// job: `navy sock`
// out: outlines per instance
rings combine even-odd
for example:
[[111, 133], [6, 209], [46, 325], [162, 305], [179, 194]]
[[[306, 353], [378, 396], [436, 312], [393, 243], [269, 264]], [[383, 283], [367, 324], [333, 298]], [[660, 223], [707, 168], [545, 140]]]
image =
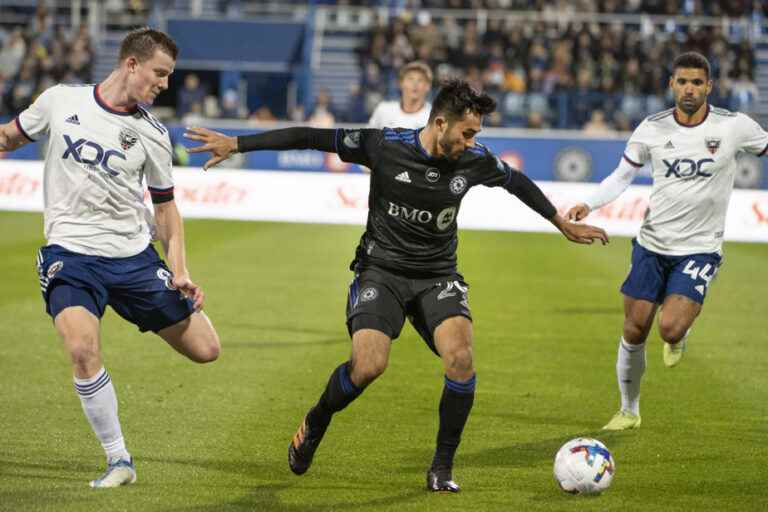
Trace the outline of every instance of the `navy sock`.
[[324, 431], [327, 427], [333, 414], [342, 410], [346, 407], [360, 395], [364, 389], [356, 386], [352, 383], [349, 372], [349, 362], [345, 362], [336, 368], [330, 377], [324, 391], [317, 404], [311, 410], [309, 414], [308, 420], [313, 429], [320, 429]]
[[452, 468], [454, 456], [459, 445], [464, 428], [473, 405], [475, 390], [476, 377], [474, 374], [468, 381], [464, 382], [453, 381], [446, 376], [439, 408], [440, 425], [438, 434], [436, 451], [432, 463], [432, 467], [442, 466]]

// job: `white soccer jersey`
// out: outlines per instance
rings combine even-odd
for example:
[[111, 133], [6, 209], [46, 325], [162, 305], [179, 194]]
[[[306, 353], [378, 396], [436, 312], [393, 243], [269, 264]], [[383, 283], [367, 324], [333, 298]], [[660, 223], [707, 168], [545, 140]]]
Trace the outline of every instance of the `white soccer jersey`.
[[744, 151], [761, 156], [768, 150], [768, 134], [754, 120], [743, 114], [707, 106], [707, 114], [702, 122], [692, 127], [678, 123], [673, 108], [648, 117], [637, 127], [627, 144], [624, 159], [637, 168], [650, 161], [653, 181], [649, 205], [637, 241], [648, 250], [668, 255], [681, 255], [721, 252], [727, 209], [734, 182], [737, 152]]
[[368, 125], [371, 128], [376, 128], [380, 129], [385, 127], [396, 128], [418, 129], [426, 126], [431, 109], [431, 104], [427, 102], [420, 110], [414, 113], [406, 113], [402, 109], [399, 101], [385, 101], [378, 104], [372, 115]]
[[48, 133], [49, 139], [44, 168], [44, 214], [45, 236], [49, 244], [58, 244], [71, 251], [83, 254], [113, 257], [125, 257], [139, 254], [151, 241], [152, 215], [144, 203], [144, 176], [153, 195], [172, 194], [172, 152], [168, 131], [145, 109], [138, 107], [132, 112], [120, 112], [113, 110], [99, 97], [98, 86], [76, 86], [58, 85], [47, 90], [16, 119], [17, 127], [32, 141]]

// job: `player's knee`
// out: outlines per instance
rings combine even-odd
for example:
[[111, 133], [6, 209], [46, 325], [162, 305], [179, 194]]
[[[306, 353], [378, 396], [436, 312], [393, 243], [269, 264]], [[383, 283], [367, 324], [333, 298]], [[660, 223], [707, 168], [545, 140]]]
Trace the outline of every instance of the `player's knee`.
[[461, 379], [462, 376], [474, 374], [473, 361], [473, 355], [471, 347], [465, 346], [448, 352], [444, 356], [446, 370], [452, 379], [454, 375]]
[[100, 357], [97, 337], [87, 334], [80, 334], [78, 335], [68, 336], [65, 340], [72, 364], [86, 374], [90, 373], [95, 367], [100, 366]]
[[371, 357], [364, 360], [351, 361], [351, 377], [354, 383], [359, 386], [366, 386], [383, 374], [387, 367], [388, 363], [386, 357]]
[[624, 324], [623, 334], [624, 338], [628, 343], [633, 344], [638, 344], [643, 343], [646, 339], [648, 334], [646, 329], [636, 323], [629, 320], [626, 320]]
[[221, 350], [220, 342], [217, 335], [214, 333], [208, 336], [198, 344], [198, 348], [192, 358], [195, 362], [202, 363], [209, 363], [217, 360], [220, 354]]
[[681, 341], [685, 335], [687, 329], [678, 323], [672, 322], [665, 322], [662, 317], [659, 323], [659, 332], [660, 336], [666, 343], [675, 344]]

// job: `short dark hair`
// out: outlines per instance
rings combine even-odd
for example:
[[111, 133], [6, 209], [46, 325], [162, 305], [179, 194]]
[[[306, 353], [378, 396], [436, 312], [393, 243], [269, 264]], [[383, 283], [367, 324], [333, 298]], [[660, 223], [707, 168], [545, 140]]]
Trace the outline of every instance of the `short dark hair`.
[[119, 63], [132, 56], [140, 62], [144, 62], [152, 58], [158, 49], [172, 57], [174, 61], [178, 58], [178, 47], [171, 37], [163, 32], [148, 27], [144, 27], [133, 30], [126, 35], [121, 44], [119, 55]]
[[711, 75], [711, 68], [707, 59], [701, 53], [690, 51], [692, 52], [686, 52], [679, 55], [674, 59], [672, 67], [673, 75], [678, 68], [687, 68], [704, 69], [708, 80]]
[[481, 116], [492, 113], [496, 107], [496, 101], [486, 93], [476, 92], [466, 81], [455, 79], [443, 83], [433, 102], [428, 122], [432, 123], [437, 116], [442, 115], [450, 121], [461, 119], [468, 111], [475, 113]]

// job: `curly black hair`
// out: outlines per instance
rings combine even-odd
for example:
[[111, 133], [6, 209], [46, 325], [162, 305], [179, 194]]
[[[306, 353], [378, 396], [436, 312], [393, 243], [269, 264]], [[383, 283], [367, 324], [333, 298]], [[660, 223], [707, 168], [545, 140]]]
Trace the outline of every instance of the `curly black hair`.
[[441, 115], [450, 121], [461, 119], [469, 111], [481, 116], [491, 114], [496, 109], [496, 101], [485, 93], [476, 92], [465, 80], [453, 79], [442, 84], [433, 102], [428, 122], [433, 122], [436, 117]]

